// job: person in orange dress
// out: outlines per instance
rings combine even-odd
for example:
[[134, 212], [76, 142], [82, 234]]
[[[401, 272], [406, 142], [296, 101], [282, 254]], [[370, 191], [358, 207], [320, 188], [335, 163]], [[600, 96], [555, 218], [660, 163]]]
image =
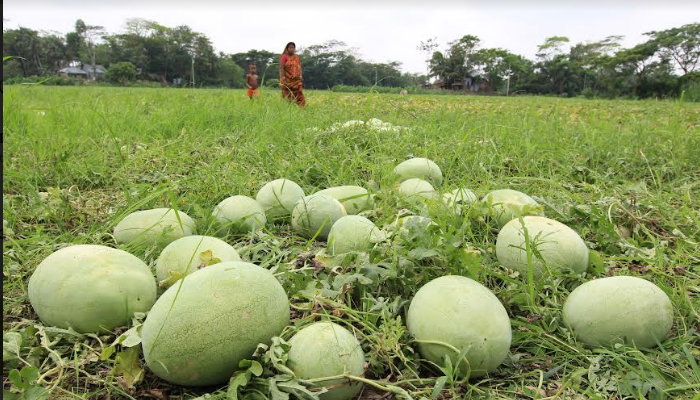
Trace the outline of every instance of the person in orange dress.
[[246, 76], [246, 87], [248, 88], [247, 92], [247, 96], [252, 100], [254, 96], [259, 98], [260, 96], [258, 88], [258, 76], [256, 70], [256, 66], [253, 64], [249, 64], [249, 72]]
[[280, 66], [279, 70], [280, 82], [283, 97], [289, 101], [293, 101], [302, 107], [305, 107], [306, 103], [303, 91], [303, 82], [301, 64], [298, 55], [295, 53], [296, 47], [295, 43], [289, 42], [285, 48], [285, 50], [280, 59]]

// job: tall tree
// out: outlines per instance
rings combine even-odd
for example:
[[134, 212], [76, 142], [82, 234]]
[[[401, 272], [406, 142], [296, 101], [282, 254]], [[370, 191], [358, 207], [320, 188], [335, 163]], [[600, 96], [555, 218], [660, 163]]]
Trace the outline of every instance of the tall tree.
[[653, 31], [644, 34], [651, 37], [657, 46], [662, 57], [672, 59], [685, 75], [696, 70], [700, 61], [700, 23], [692, 23], [676, 28], [660, 31]]
[[430, 76], [435, 76], [439, 77], [444, 87], [450, 88], [454, 83], [463, 81], [467, 77], [473, 76], [476, 72], [477, 65], [476, 64], [475, 55], [480, 43], [480, 39], [476, 36], [472, 35], [465, 35], [459, 39], [449, 43], [449, 49], [444, 53], [435, 50], [430, 60]]
[[245, 70], [229, 57], [226, 57], [223, 53], [219, 55], [216, 71], [216, 83], [223, 86], [233, 88], [244, 88]]
[[583, 90], [588, 87], [595, 87], [604, 66], [603, 58], [611, 55], [621, 47], [620, 42], [624, 36], [615, 35], [609, 36], [599, 41], [594, 41], [583, 43], [579, 43], [571, 47], [569, 55], [573, 77], [580, 81], [580, 89]]
[[658, 50], [658, 44], [653, 41], [647, 41], [647, 42], [639, 44], [629, 49], [624, 49], [616, 53], [616, 55], [610, 60], [616, 66], [616, 70], [621, 73], [631, 77], [632, 81], [631, 90], [631, 95], [636, 96], [639, 88], [644, 79], [645, 75], [651, 70], [659, 65], [659, 62], [652, 59]]
[[105, 35], [104, 27], [95, 25], [87, 25], [82, 19], [78, 19], [75, 24], [75, 31], [80, 39], [81, 47], [83, 51], [81, 58], [92, 66], [93, 75], [93, 79], [97, 80], [99, 79], [96, 67], [97, 61], [96, 43]]
[[41, 60], [41, 39], [38, 32], [28, 28], [21, 27], [13, 30], [5, 30], [3, 33], [3, 54], [15, 56], [20, 63], [22, 70], [24, 76], [41, 75], [43, 71]]
[[421, 41], [417, 47], [418, 50], [427, 54], [426, 62], [428, 75], [429, 76], [431, 72], [431, 65], [432, 55], [439, 46], [437, 42], [437, 38], [433, 37], [435, 38], [430, 38], [425, 41]]
[[539, 59], [543, 61], [547, 61], [551, 60], [556, 56], [563, 53], [562, 47], [567, 43], [570, 42], [569, 38], [564, 36], [552, 36], [547, 38], [546, 38], [544, 43], [538, 46], [538, 52], [536, 55]]
[[512, 89], [517, 90], [520, 82], [526, 79], [532, 69], [532, 63], [523, 57], [500, 48], [486, 48], [477, 50], [472, 57], [474, 63], [476, 74], [480, 76], [483, 80], [487, 81], [490, 87], [495, 90], [502, 90], [505, 82], [510, 78], [513, 84]]
[[46, 34], [41, 37], [40, 46], [40, 50], [45, 61], [43, 64], [45, 70], [49, 73], [54, 74], [63, 67], [66, 60], [66, 46], [63, 38], [55, 34]]

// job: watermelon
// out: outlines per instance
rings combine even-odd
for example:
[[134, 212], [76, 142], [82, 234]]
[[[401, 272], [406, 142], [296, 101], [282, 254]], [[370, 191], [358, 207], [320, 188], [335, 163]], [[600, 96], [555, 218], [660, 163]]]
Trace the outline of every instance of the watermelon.
[[329, 390], [319, 396], [323, 400], [349, 400], [358, 395], [362, 388], [362, 383], [345, 379], [336, 379], [322, 380], [323, 378], [346, 374], [360, 376], [364, 374], [365, 358], [364, 353], [358, 341], [351, 332], [339, 325], [331, 322], [317, 322], [303, 328], [290, 339], [288, 343], [291, 347], [288, 354], [288, 366], [300, 379], [321, 379], [320, 381], [315, 381], [317, 386], [325, 387]]
[[273, 220], [288, 217], [297, 202], [305, 196], [304, 190], [296, 183], [290, 180], [281, 178], [267, 183], [257, 192], [256, 201], [260, 204], [269, 220]]
[[347, 214], [344, 208], [340, 202], [332, 197], [320, 194], [315, 194], [310, 196], [305, 197], [297, 203], [292, 212], [292, 226], [298, 233], [307, 238], [311, 238], [318, 233], [317, 239], [326, 240], [334, 223]]
[[183, 386], [205, 386], [222, 384], [228, 381], [242, 359], [250, 359], [260, 343], [270, 344], [273, 337], [279, 335], [289, 321], [290, 313], [288, 298], [283, 288], [269, 271], [253, 264], [242, 262], [224, 262], [198, 270], [169, 288], [158, 300], [149, 313], [142, 327], [142, 346], [146, 364], [153, 373], [166, 381]]
[[567, 226], [557, 221], [543, 217], [535, 216], [524, 216], [522, 225], [519, 219], [514, 219], [507, 223], [499, 232], [496, 244], [496, 255], [499, 262], [507, 268], [518, 271], [522, 276], [527, 276], [528, 270], [525, 237], [526, 230], [532, 251], [532, 261], [533, 277], [539, 278], [553, 271], [569, 270], [581, 274], [587, 270], [589, 258], [589, 250], [581, 237], [573, 230]]
[[652, 348], [667, 338], [673, 323], [673, 306], [667, 294], [653, 283], [641, 278], [628, 276], [615, 276], [588, 281], [574, 289], [566, 300], [563, 309], [563, 321], [572, 329], [578, 340], [591, 347], [610, 346], [623, 343], [642, 348]]
[[442, 184], [443, 178], [441, 170], [437, 164], [426, 158], [413, 158], [402, 162], [392, 171], [401, 181], [413, 178], [417, 178], [429, 181], [434, 185], [439, 186]]
[[179, 239], [169, 244], [161, 253], [156, 262], [156, 274], [160, 286], [165, 288], [169, 287], [178, 280], [192, 273], [201, 268], [221, 262], [230, 261], [240, 261], [240, 257], [238, 253], [232, 246], [220, 239], [214, 237], [193, 235]]
[[114, 228], [114, 237], [118, 243], [150, 246], [153, 245], [164, 246], [177, 239], [194, 234], [196, 229], [196, 225], [193, 219], [183, 212], [165, 208], [152, 209], [133, 212], [121, 220]]
[[442, 366], [445, 356], [449, 357], [453, 366], [457, 365], [459, 352], [468, 348], [465, 359], [459, 361], [460, 376], [478, 377], [496, 370], [506, 357], [511, 343], [512, 333], [509, 316], [498, 298], [488, 289], [474, 280], [465, 277], [448, 275], [432, 280], [420, 288], [412, 300], [407, 315], [408, 330], [417, 340], [420, 353], [425, 359]]
[[156, 300], [156, 282], [148, 266], [138, 258], [124, 251], [100, 245], [73, 245], [59, 250], [46, 257], [37, 267], [29, 280], [28, 291], [30, 303], [44, 324], [61, 328], [71, 328], [80, 333], [90, 333], [107, 332], [115, 328], [127, 325], [136, 312], [147, 312]]

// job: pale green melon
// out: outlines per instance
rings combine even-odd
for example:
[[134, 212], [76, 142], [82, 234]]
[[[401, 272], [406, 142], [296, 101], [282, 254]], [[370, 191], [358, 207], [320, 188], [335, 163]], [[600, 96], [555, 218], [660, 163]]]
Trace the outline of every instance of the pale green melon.
[[512, 334], [509, 316], [498, 298], [488, 289], [474, 280], [460, 276], [443, 276], [429, 282], [420, 288], [411, 302], [407, 315], [407, 324], [409, 331], [418, 342], [421, 355], [426, 359], [442, 366], [446, 355], [450, 358], [454, 367], [461, 349], [469, 348], [466, 356], [467, 364], [463, 359], [460, 365], [461, 376], [477, 377], [496, 370], [507, 356], [511, 342]]
[[371, 249], [373, 245], [386, 239], [385, 233], [381, 230], [371, 221], [365, 217], [354, 215], [349, 215], [341, 218], [333, 225], [328, 236], [328, 247], [331, 254], [341, 254], [356, 251], [365, 251]]
[[269, 271], [255, 265], [243, 262], [224, 262], [198, 270], [176, 285], [171, 286], [158, 300], [150, 311], [142, 328], [142, 342], [144, 358], [149, 369], [159, 377], [174, 384], [189, 386], [205, 386], [222, 384], [228, 381], [242, 359], [251, 359], [259, 343], [270, 344], [272, 337], [279, 335], [289, 321], [289, 302], [284, 289]]
[[628, 276], [616, 276], [592, 280], [581, 285], [571, 292], [563, 307], [563, 317], [566, 324], [571, 327], [578, 340], [590, 346], [610, 346], [620, 343], [625, 343], [642, 348], [652, 348], [667, 338], [673, 323], [673, 306], [666, 293], [654, 284], [644, 279]]
[[263, 209], [268, 219], [272, 220], [289, 216], [296, 203], [305, 196], [304, 190], [296, 183], [290, 180], [284, 179], [279, 179], [266, 183], [256, 195], [256, 199]]
[[127, 324], [136, 312], [147, 312], [156, 301], [156, 283], [148, 266], [138, 258], [124, 251], [97, 245], [74, 245], [59, 250], [51, 254], [40, 263], [29, 280], [28, 293], [32, 306], [44, 324], [61, 328], [71, 328], [81, 333], [95, 333], [101, 331], [108, 331]]
[[175, 210], [166, 208], [158, 208], [133, 212], [119, 222], [114, 229], [114, 235], [117, 242], [141, 245], [165, 245], [177, 239], [194, 234], [196, 226], [194, 220], [182, 211], [175, 212]]
[[398, 218], [390, 224], [384, 227], [389, 231], [392, 231], [396, 234], [403, 237], [409, 237], [415, 235], [425, 236], [430, 234], [431, 227], [439, 228], [438, 224], [428, 217], [418, 216], [412, 215], [414, 216], [407, 216]]
[[417, 178], [429, 181], [435, 185], [440, 186], [442, 183], [443, 178], [441, 170], [437, 164], [426, 158], [412, 158], [401, 163], [394, 169], [393, 173], [399, 177], [401, 181], [413, 178]]
[[214, 237], [193, 235], [179, 239], [169, 244], [161, 253], [156, 262], [156, 275], [160, 286], [165, 288], [169, 287], [178, 280], [192, 273], [201, 268], [221, 262], [232, 261], [240, 261], [240, 257], [238, 253], [232, 246], [220, 239]]
[[523, 216], [524, 228], [519, 219], [514, 219], [507, 223], [499, 232], [496, 244], [496, 255], [499, 262], [507, 268], [518, 271], [525, 278], [528, 274], [527, 255], [525, 237], [526, 230], [532, 251], [532, 263], [533, 275], [536, 279], [546, 275], [553, 271], [569, 270], [581, 274], [587, 270], [589, 257], [589, 250], [580, 236], [569, 227], [557, 221], [537, 216]]
[[265, 212], [260, 204], [255, 200], [249, 197], [240, 195], [236, 195], [227, 198], [220, 202], [215, 208], [212, 214], [225, 228], [230, 228], [236, 232], [248, 232], [258, 230], [265, 226], [267, 220]]
[[317, 192], [316, 194], [320, 194], [327, 195], [336, 199], [343, 205], [348, 215], [355, 215], [367, 210], [371, 210], [374, 206], [374, 202], [372, 196], [368, 193], [367, 189], [357, 186], [339, 186], [325, 189]]
[[420, 200], [437, 199], [438, 194], [429, 182], [418, 178], [412, 178], [400, 183], [398, 191], [401, 196], [409, 200], [422, 199]]
[[292, 226], [300, 235], [310, 238], [318, 233], [317, 239], [326, 240], [334, 223], [347, 214], [344, 208], [340, 202], [332, 197], [325, 195], [315, 194], [310, 196], [305, 197], [299, 201], [292, 211]]
[[443, 201], [447, 207], [451, 210], [453, 210], [456, 214], [461, 215], [464, 209], [466, 209], [473, 203], [477, 201], [477, 198], [473, 191], [463, 188], [458, 188], [448, 193], [443, 194]]
[[428, 217], [411, 215], [399, 218], [395, 221], [392, 225], [399, 228], [404, 228], [413, 227], [426, 228], [430, 226], [438, 226], [433, 220]]
[[482, 203], [490, 206], [489, 214], [494, 218], [499, 228], [502, 228], [505, 224], [518, 217], [527, 215], [544, 216], [542, 206], [529, 196], [521, 192], [509, 189], [493, 190], [482, 199]]
[[[301, 380], [316, 379], [348, 374], [355, 376], [362, 376], [364, 372], [365, 358], [363, 350], [354, 335], [346, 329], [337, 324], [329, 322], [317, 322], [302, 329], [291, 338], [288, 343], [291, 347], [288, 354], [288, 366]], [[322, 400], [349, 400], [358, 395], [362, 388], [362, 383], [345, 379], [318, 380], [315, 385], [329, 388], [328, 392], [319, 395]]]

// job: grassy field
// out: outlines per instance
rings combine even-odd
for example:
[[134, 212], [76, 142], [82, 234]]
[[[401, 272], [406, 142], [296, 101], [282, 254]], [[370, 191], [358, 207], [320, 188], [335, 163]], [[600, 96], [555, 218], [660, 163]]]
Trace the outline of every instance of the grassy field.
[[[403, 241], [379, 246], [367, 254], [328, 261], [316, 276], [312, 267], [320, 265], [307, 252], [318, 253], [324, 246], [295, 236], [285, 222], [269, 227], [265, 233], [225, 237], [247, 260], [274, 270], [292, 300], [294, 327], [325, 317], [355, 329], [369, 361], [364, 399], [390, 399], [403, 389], [414, 399], [697, 399], [700, 392], [700, 316], [700, 106], [670, 101], [595, 101], [525, 97], [411, 96], [309, 92], [307, 110], [283, 103], [276, 91], [264, 91], [261, 101], [250, 102], [242, 91], [96, 88], [24, 87], [3, 88], [3, 281], [4, 391], [25, 387], [25, 400], [49, 387], [51, 399], [225, 399], [227, 388], [187, 389], [167, 384], [142, 368], [140, 356], [122, 346], [106, 351], [122, 330], [111, 335], [82, 335], [41, 325], [27, 298], [27, 281], [40, 260], [66, 244], [91, 243], [117, 247], [111, 229], [126, 214], [137, 209], [176, 206], [197, 220], [199, 233], [214, 234], [210, 212], [219, 201], [234, 194], [253, 196], [264, 183], [282, 176], [298, 182], [308, 194], [327, 187], [350, 183], [367, 187], [377, 194], [377, 208], [369, 216], [379, 226], [389, 225], [401, 213], [422, 212], [398, 201], [392, 191], [394, 165], [411, 156], [429, 157], [443, 169], [443, 191], [465, 186], [481, 196], [494, 189], [510, 188], [529, 193], [545, 206], [545, 214], [574, 228], [597, 254], [586, 277], [567, 274], [527, 284], [520, 276], [499, 266], [494, 253], [496, 231], [480, 216], [458, 217], [435, 207], [425, 211], [441, 229]], [[403, 321], [410, 299], [423, 284], [446, 273], [472, 277], [492, 289], [508, 311], [514, 332], [510, 354], [495, 374], [465, 382], [421, 360]], [[675, 315], [671, 337], [653, 350], [587, 348], [578, 343], [562, 322], [561, 307], [570, 291], [590, 278], [629, 274], [653, 281], [671, 297]], [[373, 132], [362, 128], [327, 132], [332, 123], [373, 118], [411, 128], [396, 132]], [[242, 391], [244, 398], [257, 398], [276, 371], [265, 363], [265, 372]], [[157, 249], [135, 250], [123, 247], [153, 266]], [[287, 340], [296, 329], [292, 326], [281, 335]]]

